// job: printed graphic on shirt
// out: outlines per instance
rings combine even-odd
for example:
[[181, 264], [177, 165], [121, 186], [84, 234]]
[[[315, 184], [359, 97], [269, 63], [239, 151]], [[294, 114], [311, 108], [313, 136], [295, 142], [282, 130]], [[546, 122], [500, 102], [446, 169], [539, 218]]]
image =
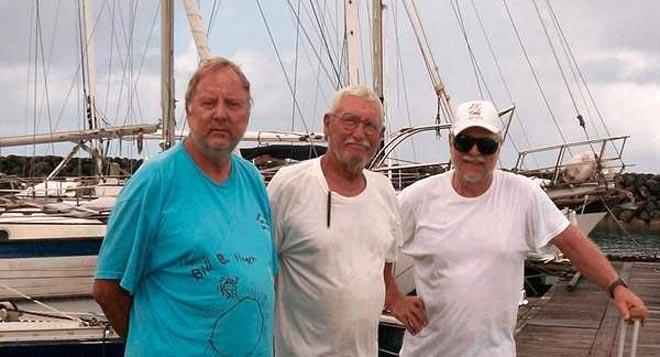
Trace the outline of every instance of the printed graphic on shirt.
[[[207, 350], [209, 355], [222, 356], [232, 356], [243, 357], [254, 356], [265, 336], [264, 303], [266, 296], [250, 288], [246, 295], [239, 298], [237, 295], [240, 288], [238, 284], [238, 278], [222, 277], [218, 283], [218, 287], [221, 298], [225, 299], [229, 302], [228, 307], [219, 313], [212, 327], [208, 340], [209, 346]], [[243, 339], [239, 341], [225, 338], [235, 333], [236, 328], [240, 328]]]
[[[190, 270], [190, 278], [197, 283], [206, 282], [221, 274], [215, 283], [217, 298], [222, 300], [222, 307], [214, 318], [214, 322], [207, 339], [206, 355], [217, 356], [233, 356], [240, 357], [257, 355], [262, 343], [266, 338], [265, 308], [267, 299], [266, 295], [250, 286], [239, 276], [232, 274], [222, 275], [229, 267], [238, 265], [242, 269], [251, 269], [258, 261], [257, 257], [245, 253], [220, 251], [211, 255], [192, 261], [186, 262]], [[236, 330], [240, 328], [242, 339], [232, 339], [226, 337], [236, 335]], [[266, 225], [266, 229], [271, 229]]]

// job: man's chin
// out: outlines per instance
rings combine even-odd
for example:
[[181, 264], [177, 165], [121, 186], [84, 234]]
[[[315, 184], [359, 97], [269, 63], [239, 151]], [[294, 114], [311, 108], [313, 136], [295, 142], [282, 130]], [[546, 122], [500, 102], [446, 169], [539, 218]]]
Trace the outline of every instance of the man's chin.
[[369, 160], [362, 156], [347, 156], [342, 160], [343, 162], [346, 166], [362, 170], [367, 165]]
[[210, 150], [217, 151], [231, 151], [238, 145], [238, 141], [234, 142], [230, 140], [224, 139], [212, 139], [206, 141], [206, 145]]
[[486, 175], [480, 174], [473, 174], [463, 173], [461, 176], [463, 180], [464, 181], [471, 184], [476, 184], [480, 183], [485, 179]]

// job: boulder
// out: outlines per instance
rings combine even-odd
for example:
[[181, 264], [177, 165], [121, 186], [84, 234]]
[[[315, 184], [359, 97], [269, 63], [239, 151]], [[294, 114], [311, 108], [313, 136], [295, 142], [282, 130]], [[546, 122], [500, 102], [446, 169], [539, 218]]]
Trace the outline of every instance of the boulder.
[[635, 215], [635, 212], [631, 210], [623, 210], [620, 214], [618, 218], [622, 221], [625, 222], [630, 222]]
[[634, 229], [638, 229], [642, 230], [646, 228], [647, 224], [648, 223], [644, 220], [639, 218], [633, 218], [629, 223], [630, 227]]
[[660, 217], [656, 217], [658, 218], [652, 218], [649, 222], [649, 228], [655, 230], [660, 230]]

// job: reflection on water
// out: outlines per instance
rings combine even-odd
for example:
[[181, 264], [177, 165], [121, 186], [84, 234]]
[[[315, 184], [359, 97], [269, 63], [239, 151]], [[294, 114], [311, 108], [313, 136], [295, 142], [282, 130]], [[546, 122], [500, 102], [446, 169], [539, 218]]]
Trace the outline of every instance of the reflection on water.
[[651, 229], [647, 227], [626, 227], [630, 235], [628, 236], [619, 228], [613, 222], [603, 221], [591, 232], [590, 237], [605, 253], [614, 256], [633, 256], [660, 257], [660, 229]]

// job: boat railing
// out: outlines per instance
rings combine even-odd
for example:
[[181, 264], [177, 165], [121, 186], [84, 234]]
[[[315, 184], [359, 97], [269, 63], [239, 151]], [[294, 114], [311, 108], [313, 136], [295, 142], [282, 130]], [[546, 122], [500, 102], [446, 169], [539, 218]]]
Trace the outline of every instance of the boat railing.
[[[544, 179], [544, 186], [550, 188], [558, 188], [578, 185], [587, 185], [606, 186], [614, 181], [614, 177], [623, 172], [627, 165], [623, 162], [622, 154], [629, 136], [616, 136], [604, 138], [579, 141], [530, 149], [519, 152], [516, 164], [512, 171], [522, 175]], [[583, 167], [589, 165], [595, 167], [594, 174], [579, 182], [567, 182], [563, 176], [564, 171], [575, 168]], [[552, 164], [542, 165], [532, 168], [528, 168], [529, 158], [533, 155], [543, 155], [551, 160]], [[576, 149], [587, 149], [589, 159], [571, 161], [571, 157], [575, 154]]]

